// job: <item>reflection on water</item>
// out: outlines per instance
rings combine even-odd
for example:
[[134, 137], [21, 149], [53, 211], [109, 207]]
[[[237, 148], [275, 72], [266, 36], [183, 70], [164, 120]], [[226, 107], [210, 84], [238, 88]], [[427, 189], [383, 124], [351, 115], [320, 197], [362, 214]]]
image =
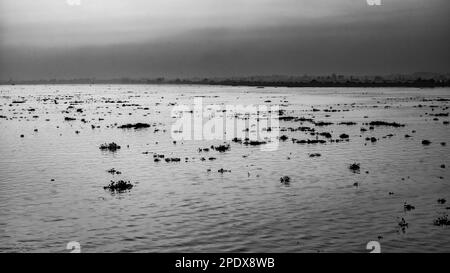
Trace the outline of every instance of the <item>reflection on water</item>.
[[[71, 241], [79, 241], [83, 252], [166, 252], [183, 251], [206, 252], [366, 252], [367, 241], [379, 241], [383, 252], [433, 252], [450, 250], [449, 227], [432, 225], [435, 219], [448, 213], [449, 203], [441, 203], [438, 199], [450, 200], [449, 162], [448, 135], [449, 89], [327, 89], [228, 87], [206, 86], [69, 85], [65, 86], [0, 86], [0, 252], [66, 252], [66, 244]], [[223, 143], [219, 141], [194, 141], [172, 142], [170, 128], [174, 121], [169, 113], [175, 104], [192, 104], [195, 96], [203, 96], [204, 104], [278, 104], [286, 115], [330, 122], [334, 125], [320, 127], [310, 123], [296, 120], [280, 121], [281, 133], [289, 138], [280, 144], [278, 150], [269, 152], [230, 141], [231, 149], [225, 152], [212, 151], [199, 153], [198, 149]], [[314, 144], [295, 144], [291, 139], [327, 139], [321, 136], [312, 136], [310, 131], [286, 130], [300, 126], [314, 128], [316, 132], [329, 132], [334, 140], [344, 133], [349, 135], [349, 141]], [[132, 181], [132, 190], [113, 194], [103, 188], [114, 180]], [[118, 130], [117, 125], [137, 122], [151, 123], [152, 127], [139, 130]], [[372, 131], [366, 123], [377, 120], [402, 123], [407, 125], [399, 128], [376, 126]], [[155, 162], [154, 154], [183, 158], [180, 162]], [[122, 147], [115, 152], [101, 151], [99, 145], [114, 142]], [[351, 163], [359, 163], [362, 169], [357, 174], [348, 169]], [[398, 224], [403, 217], [409, 226], [403, 232]], [[282, 176], [290, 176], [290, 183], [279, 183]], [[404, 202], [414, 205], [415, 209], [405, 211]], [[336, 125], [350, 120], [358, 125]], [[106, 171], [112, 168], [122, 173], [116, 175]], [[431, 140], [431, 145], [422, 145], [423, 140]], [[218, 173], [221, 168], [232, 172]], [[65, 117], [77, 119], [64, 121]]]

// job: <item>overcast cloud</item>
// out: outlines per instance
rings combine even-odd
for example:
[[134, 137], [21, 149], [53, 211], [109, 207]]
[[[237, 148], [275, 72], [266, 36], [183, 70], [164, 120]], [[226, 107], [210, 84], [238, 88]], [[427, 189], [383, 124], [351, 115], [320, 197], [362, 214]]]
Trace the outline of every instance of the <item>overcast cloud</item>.
[[29, 79], [70, 78], [86, 77], [109, 78], [126, 76], [135, 78], [164, 76], [173, 77], [250, 75], [265, 74], [324, 74], [328, 73], [367, 74], [407, 73], [420, 71], [441, 72], [450, 72], [450, 12], [450, 0], [382, 0], [383, 5], [378, 7], [367, 6], [366, 0], [129, 0], [81, 0], [81, 6], [69, 6], [66, 0], [0, 0], [0, 79]]

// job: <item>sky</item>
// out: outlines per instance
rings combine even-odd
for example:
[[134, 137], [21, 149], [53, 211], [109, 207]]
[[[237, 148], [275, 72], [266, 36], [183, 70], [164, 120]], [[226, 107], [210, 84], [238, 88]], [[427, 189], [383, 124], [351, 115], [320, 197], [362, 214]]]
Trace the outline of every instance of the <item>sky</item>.
[[381, 0], [381, 6], [369, 6], [366, 0], [18, 0], [0, 0], [0, 80], [14, 80], [92, 78], [106, 79], [123, 77], [138, 78], [166, 77], [171, 78], [247, 76], [252, 75], [321, 75], [335, 73], [357, 75], [426, 72], [450, 73], [450, 0]]

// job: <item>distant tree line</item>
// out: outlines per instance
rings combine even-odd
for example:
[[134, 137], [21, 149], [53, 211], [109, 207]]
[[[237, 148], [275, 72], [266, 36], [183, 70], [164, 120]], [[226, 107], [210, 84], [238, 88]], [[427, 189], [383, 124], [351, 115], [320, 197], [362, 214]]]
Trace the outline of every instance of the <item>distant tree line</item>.
[[167, 79], [163, 77], [159, 77], [150, 79], [134, 79], [130, 78], [110, 79], [91, 79], [87, 78], [75, 79], [60, 79], [16, 81], [11, 79], [7, 81], [1, 81], [0, 84], [4, 85], [27, 84], [166, 84], [189, 85], [213, 85], [236, 86], [271, 87], [416, 87], [420, 88], [431, 87], [450, 87], [450, 76], [448, 75], [426, 73], [422, 78], [422, 74], [410, 75], [376, 76], [344, 76], [340, 75], [320, 76], [300, 76], [296, 77], [282, 76], [261, 76], [230, 78], [215, 78]]

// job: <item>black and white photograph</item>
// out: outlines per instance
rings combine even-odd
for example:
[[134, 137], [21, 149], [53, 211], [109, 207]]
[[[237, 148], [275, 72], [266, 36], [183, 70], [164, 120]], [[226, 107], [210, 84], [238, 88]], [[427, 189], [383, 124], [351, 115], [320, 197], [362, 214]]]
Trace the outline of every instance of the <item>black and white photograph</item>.
[[[170, 262], [169, 268], [205, 271], [223, 267], [255, 269], [273, 268], [282, 262], [269, 254], [345, 253], [450, 253], [450, 0], [0, 0], [0, 253], [90, 253], [223, 254], [219, 260], [191, 259], [182, 255]], [[252, 254], [251, 258], [228, 258], [227, 254]]]

